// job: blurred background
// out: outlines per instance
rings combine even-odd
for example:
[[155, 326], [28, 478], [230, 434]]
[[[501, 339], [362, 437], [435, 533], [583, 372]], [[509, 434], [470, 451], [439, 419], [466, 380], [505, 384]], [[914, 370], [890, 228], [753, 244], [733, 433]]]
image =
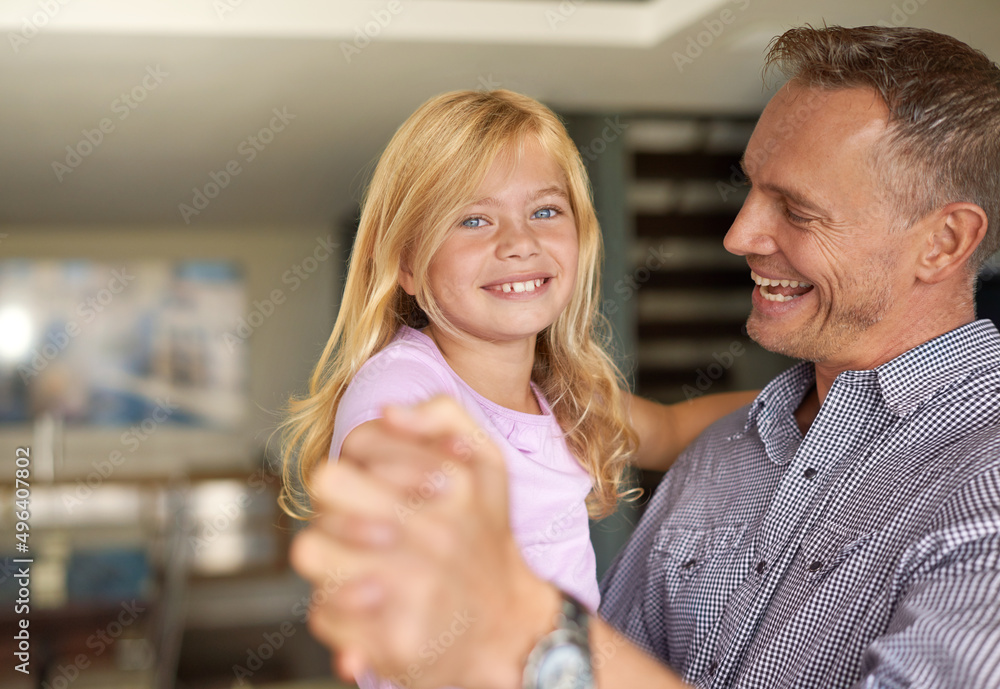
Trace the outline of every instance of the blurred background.
[[[0, 6], [0, 84], [0, 507], [1, 686], [15, 688], [330, 687], [328, 654], [309, 638], [303, 622], [315, 598], [287, 567], [287, 546], [295, 527], [277, 509], [273, 432], [288, 395], [301, 391], [332, 327], [365, 180], [396, 126], [428, 97], [447, 90], [508, 88], [537, 97], [563, 116], [590, 170], [606, 245], [604, 310], [617, 329], [619, 356], [640, 394], [670, 402], [719, 391], [759, 387], [791, 362], [759, 350], [743, 333], [751, 285], [744, 261], [726, 254], [720, 242], [745, 195], [734, 166], [773, 87], [761, 79], [762, 56], [771, 37], [800, 24], [921, 26], [948, 33], [1000, 59], [1000, 4], [993, 0], [381, 0], [360, 2], [305, 0], [5, 0]], [[601, 572], [626, 538], [640, 505], [592, 527]], [[980, 314], [994, 319], [1000, 311], [995, 262], [981, 276]], [[29, 620], [30, 675], [18, 671], [16, 630]], [[16, 563], [30, 557], [29, 601]], [[26, 532], [16, 525], [30, 511]], [[657, 475], [639, 479], [654, 488]]]

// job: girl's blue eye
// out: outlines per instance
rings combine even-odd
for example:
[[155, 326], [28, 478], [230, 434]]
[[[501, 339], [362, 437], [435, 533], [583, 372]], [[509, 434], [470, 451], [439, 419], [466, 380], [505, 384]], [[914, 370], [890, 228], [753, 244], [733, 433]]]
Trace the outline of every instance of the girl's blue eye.
[[462, 221], [461, 225], [465, 227], [472, 228], [482, 227], [486, 223], [485, 219], [478, 217], [472, 217], [466, 219]]
[[532, 217], [534, 218], [547, 219], [554, 218], [558, 211], [554, 208], [542, 208], [535, 212]]

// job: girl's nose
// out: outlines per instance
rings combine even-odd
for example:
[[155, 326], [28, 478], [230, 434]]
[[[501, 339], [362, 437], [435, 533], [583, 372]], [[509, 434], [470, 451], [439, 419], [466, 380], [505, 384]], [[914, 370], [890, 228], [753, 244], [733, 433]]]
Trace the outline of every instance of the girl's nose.
[[518, 258], [522, 259], [537, 255], [540, 251], [540, 245], [534, 229], [525, 221], [509, 220], [502, 223], [497, 247], [498, 255], [502, 258]]

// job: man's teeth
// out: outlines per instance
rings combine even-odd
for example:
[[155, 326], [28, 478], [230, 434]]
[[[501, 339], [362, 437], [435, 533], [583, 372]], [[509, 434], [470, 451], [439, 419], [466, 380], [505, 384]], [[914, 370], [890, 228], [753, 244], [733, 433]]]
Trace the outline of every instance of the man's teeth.
[[788, 302], [802, 295], [784, 295], [770, 292], [766, 287], [812, 288], [812, 284], [807, 282], [787, 279], [773, 279], [759, 276], [755, 272], [751, 271], [751, 277], [758, 286], [761, 296], [770, 301], [777, 302]]
[[516, 292], [514, 293], [529, 292], [534, 291], [536, 287], [540, 287], [544, 283], [545, 279], [536, 279], [528, 281], [504, 283], [499, 288], [505, 293]]

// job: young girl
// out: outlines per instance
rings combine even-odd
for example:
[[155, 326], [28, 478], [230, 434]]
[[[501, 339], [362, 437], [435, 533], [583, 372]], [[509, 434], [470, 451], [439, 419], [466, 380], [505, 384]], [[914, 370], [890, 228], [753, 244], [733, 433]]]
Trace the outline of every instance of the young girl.
[[[604, 349], [603, 323], [597, 311], [601, 238], [583, 165], [576, 148], [555, 114], [533, 99], [503, 90], [450, 92], [425, 102], [399, 129], [381, 157], [366, 196], [339, 315], [310, 383], [310, 396], [293, 402], [285, 429], [283, 505], [293, 514], [308, 516], [308, 476], [315, 464], [328, 456], [335, 461], [356, 427], [379, 418], [385, 405], [412, 404], [441, 393], [457, 398], [504, 453], [509, 470], [511, 527], [527, 562], [536, 572], [596, 611], [599, 600], [587, 516], [606, 516], [628, 492], [624, 474], [627, 464], [665, 471], [679, 451], [708, 424], [750, 400], [747, 394], [718, 395], [675, 406], [658, 405], [621, 392], [622, 378]], [[361, 687], [379, 686], [368, 676]]]

